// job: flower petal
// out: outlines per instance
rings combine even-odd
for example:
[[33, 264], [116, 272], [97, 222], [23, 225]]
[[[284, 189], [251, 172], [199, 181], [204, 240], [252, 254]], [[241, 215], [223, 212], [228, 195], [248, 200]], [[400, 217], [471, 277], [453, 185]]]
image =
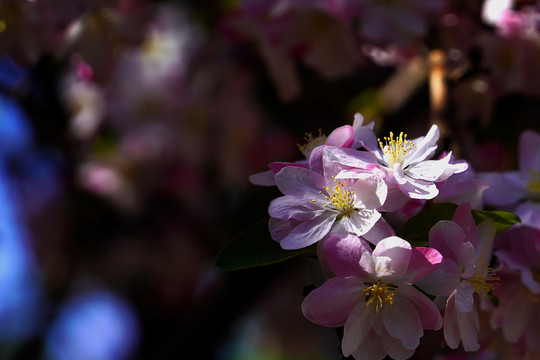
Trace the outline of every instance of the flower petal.
[[467, 313], [472, 311], [474, 306], [474, 296], [475, 289], [471, 284], [464, 280], [465, 281], [461, 281], [456, 291], [455, 299], [456, 305], [456, 309], [458, 314], [463, 313]]
[[386, 200], [383, 206], [378, 210], [385, 212], [392, 212], [398, 210], [404, 206], [410, 199], [397, 185], [391, 184], [388, 188], [388, 192]]
[[492, 254], [493, 243], [496, 232], [494, 221], [489, 218], [478, 225], [477, 230], [477, 247], [476, 252], [475, 263], [480, 264], [489, 264], [491, 260]]
[[460, 251], [461, 245], [464, 243], [466, 236], [463, 230], [459, 225], [452, 221], [442, 220], [435, 224], [429, 232], [429, 246], [438, 250], [442, 254], [444, 258], [448, 258], [458, 264], [462, 262]]
[[470, 241], [476, 248], [477, 242], [477, 228], [473, 216], [472, 216], [470, 203], [466, 203], [459, 205], [455, 212], [452, 220], [460, 226], [466, 235], [466, 241]]
[[330, 212], [326, 212], [326, 213], [318, 217], [308, 221], [299, 223], [286, 237], [281, 240], [280, 245], [285, 249], [298, 249], [306, 247], [315, 243], [327, 235], [335, 221], [335, 215]]
[[286, 195], [290, 196], [303, 198], [305, 197], [312, 198], [316, 198], [320, 196], [319, 192], [326, 184], [322, 176], [310, 170], [300, 167], [287, 166], [277, 173], [275, 178], [276, 184], [281, 192]]
[[428, 330], [438, 330], [442, 327], [443, 321], [441, 314], [439, 310], [433, 301], [412, 286], [400, 286], [397, 291], [399, 295], [407, 298], [415, 307], [418, 313], [423, 329]]
[[429, 294], [437, 296], [449, 296], [458, 286], [460, 282], [460, 276], [461, 270], [453, 260], [445, 258], [440, 266], [432, 272], [416, 283], [418, 287]]
[[477, 311], [474, 308], [472, 311], [464, 313], [457, 312], [457, 320], [463, 346], [466, 351], [477, 351], [480, 347], [478, 340], [479, 323]]
[[497, 173], [488, 172], [484, 173], [479, 173], [478, 176], [489, 184], [489, 187], [483, 193], [484, 197], [483, 197], [485, 204], [497, 206], [506, 206], [514, 204], [523, 199], [527, 198], [528, 194], [526, 190], [527, 181], [523, 173], [514, 171], [515, 172]]
[[455, 303], [455, 294], [451, 294], [447, 302], [444, 314], [443, 323], [443, 330], [446, 343], [451, 349], [457, 349], [461, 340], [458, 322], [457, 317], [457, 313]]
[[369, 209], [360, 209], [352, 212], [350, 217], [344, 217], [339, 221], [347, 231], [356, 234], [357, 236], [361, 236], [367, 233], [375, 224], [381, 217], [381, 214], [375, 210]]
[[393, 176], [394, 181], [398, 184], [398, 186], [406, 184], [409, 181], [405, 175], [402, 164], [400, 163], [395, 163], [392, 168], [391, 172]]
[[413, 284], [432, 272], [440, 266], [443, 260], [442, 256], [436, 249], [425, 247], [417, 247], [412, 249], [406, 276], [406, 282]]
[[349, 317], [354, 315], [350, 313], [364, 296], [362, 290], [366, 287], [363, 283], [360, 278], [354, 277], [340, 278], [342, 277], [336, 277], [328, 280], [319, 287], [309, 293], [302, 303], [302, 310], [305, 317], [309, 320], [320, 325], [331, 327], [343, 326]]
[[312, 150], [308, 160], [309, 164], [309, 169], [317, 174], [318, 174], [324, 177], [325, 169], [324, 165], [323, 164], [323, 159], [324, 149], [328, 147], [327, 145], [322, 145], [318, 146]]
[[506, 309], [511, 309], [511, 311], [507, 311], [502, 314], [503, 320], [503, 324], [502, 328], [504, 337], [509, 343], [516, 343], [526, 331], [528, 325], [531, 320], [531, 316], [534, 310], [534, 301], [522, 301], [530, 295], [526, 289], [520, 286], [519, 291], [507, 301], [505, 305]]
[[364, 169], [368, 169], [368, 164], [377, 164], [378, 162], [377, 158], [370, 152], [336, 147], [331, 147], [329, 146], [324, 149], [323, 159], [325, 166], [331, 166], [334, 164], [339, 164], [348, 166], [354, 168]]
[[362, 239], [354, 235], [348, 234], [350, 235], [331, 235], [323, 242], [323, 250], [327, 262], [335, 275], [343, 277], [352, 275], [361, 276], [367, 276], [364, 271], [360, 268], [359, 261], [364, 252], [371, 252], [371, 249], [367, 243]]
[[382, 315], [382, 319], [386, 329], [391, 336], [401, 340], [405, 348], [410, 349], [415, 349], [419, 344], [419, 340], [423, 333], [423, 329], [418, 312], [411, 302], [404, 297], [395, 297], [394, 304], [391, 308], [383, 310]]
[[414, 179], [418, 179], [432, 182], [437, 180], [445, 171], [448, 165], [450, 158], [451, 154], [449, 154], [442, 159], [438, 160], [428, 160], [417, 163], [409, 166], [406, 171], [406, 174], [410, 177]]
[[369, 231], [361, 236], [365, 239], [375, 245], [381, 240], [391, 236], [395, 236], [395, 233], [393, 229], [383, 217], [381, 217]]
[[268, 211], [270, 216], [276, 218], [287, 220], [292, 218], [303, 221], [310, 220], [320, 215], [325, 211], [320, 203], [314, 202], [307, 202], [303, 199], [290, 196], [282, 196], [271, 200]]
[[365, 272], [373, 279], [377, 279], [376, 262], [376, 258], [374, 258], [372, 254], [368, 252], [364, 252], [366, 253], [363, 253], [359, 262], [360, 266], [364, 272]]
[[412, 140], [415, 145], [413, 152], [409, 155], [407, 159], [404, 163], [404, 167], [405, 167], [413, 163], [417, 163], [423, 161], [428, 158], [432, 156], [435, 151], [437, 147], [437, 142], [439, 138], [440, 134], [438, 127], [436, 125], [432, 125], [425, 137], [420, 137]]
[[369, 151], [376, 151], [380, 148], [375, 134], [373, 130], [375, 123], [376, 122], [372, 122], [366, 126], [362, 126], [363, 122], [363, 116], [357, 113], [354, 117], [354, 121], [353, 125], [354, 131], [354, 142], [351, 147], [356, 149], [360, 147], [363, 147]]
[[358, 302], [351, 312], [345, 324], [342, 342], [342, 352], [346, 357], [355, 352], [362, 343], [368, 334], [372, 326], [374, 316], [368, 312], [364, 302]]
[[275, 174], [272, 170], [268, 170], [262, 172], [256, 173], [249, 176], [249, 180], [252, 184], [262, 186], [275, 186]]
[[402, 192], [410, 198], [415, 199], [425, 199], [427, 200], [435, 198], [438, 195], [439, 191], [437, 187], [434, 183], [419, 179], [413, 179], [405, 176], [406, 181], [402, 184], [398, 185]]
[[327, 138], [326, 145], [347, 148], [351, 147], [354, 140], [354, 130], [352, 126], [348, 125], [344, 125], [335, 129]]
[[356, 205], [361, 205], [366, 208], [375, 209], [381, 207], [386, 199], [388, 191], [388, 187], [385, 181], [381, 177], [370, 173], [366, 173], [361, 178], [357, 178], [355, 182], [351, 186], [351, 190], [353, 190], [355, 195], [355, 201]]
[[[440, 182], [448, 180], [452, 175], [465, 173], [468, 169], [471, 169], [467, 161], [463, 160], [453, 161], [452, 157], [450, 160], [444, 171], [439, 178], [434, 181], [439, 182]], [[447, 156], [453, 157], [452, 156], [452, 152], [450, 152]]]
[[384, 349], [379, 335], [372, 330], [370, 330], [367, 336], [361, 344], [357, 348], [352, 354], [353, 358], [357, 360], [383, 360], [387, 355]]
[[284, 220], [270, 217], [269, 222], [269, 231], [271, 236], [274, 240], [279, 242], [285, 238], [300, 222], [300, 221], [292, 219], [290, 220]]
[[513, 211], [518, 215], [520, 219], [522, 224], [529, 225], [533, 227], [540, 227], [540, 202], [527, 201], [517, 206], [518, 207]]
[[380, 274], [378, 275], [390, 282], [402, 278], [406, 273], [411, 255], [412, 249], [410, 243], [396, 236], [391, 236], [380, 241], [376, 246], [373, 252], [373, 257], [389, 257], [393, 273], [386, 275]]
[[399, 360], [404, 360], [410, 358], [414, 353], [416, 349], [409, 349], [405, 348], [400, 340], [393, 337], [388, 334], [383, 334], [385, 335], [380, 336], [381, 341], [383, 345], [385, 351], [392, 359]]

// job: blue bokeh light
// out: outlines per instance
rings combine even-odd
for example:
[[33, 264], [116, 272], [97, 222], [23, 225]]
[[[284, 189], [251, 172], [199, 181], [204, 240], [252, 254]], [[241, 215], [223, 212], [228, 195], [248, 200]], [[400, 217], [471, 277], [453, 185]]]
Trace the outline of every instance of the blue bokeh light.
[[40, 320], [42, 298], [40, 285], [38, 279], [38, 270], [27, 231], [22, 221], [21, 209], [13, 182], [6, 169], [6, 159], [10, 156], [27, 149], [30, 144], [32, 136], [25, 117], [19, 109], [16, 104], [5, 98], [0, 96], [0, 342], [16, 342], [26, 339], [35, 333]]
[[137, 319], [127, 303], [108, 291], [99, 290], [86, 294], [76, 296], [63, 306], [54, 324], [48, 333], [46, 341], [46, 350], [47, 358], [51, 360], [119, 360], [126, 359], [134, 350], [137, 344], [139, 333]]

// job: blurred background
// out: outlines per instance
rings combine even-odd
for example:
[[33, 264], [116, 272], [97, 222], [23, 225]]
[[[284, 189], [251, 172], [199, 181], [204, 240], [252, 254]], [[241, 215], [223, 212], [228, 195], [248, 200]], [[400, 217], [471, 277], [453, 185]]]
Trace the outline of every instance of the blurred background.
[[[337, 331], [316, 326], [303, 318], [300, 307], [306, 289], [323, 279], [315, 259], [305, 257], [261, 268], [226, 272], [214, 266], [217, 253], [236, 234], [266, 215], [269, 201], [279, 195], [277, 188], [251, 185], [249, 175], [267, 170], [268, 162], [302, 160], [299, 148], [312, 133], [313, 138], [353, 121], [354, 112], [363, 113], [366, 122], [375, 121], [377, 134], [404, 131], [412, 138], [423, 135], [433, 122], [444, 132], [439, 146], [470, 162], [475, 171], [503, 171], [516, 169], [518, 136], [524, 129], [540, 129], [540, 17], [536, 1], [482, 0], [197, 0], [187, 1], [113, 0], [0, 0], [0, 359], [95, 360], [153, 359], [311, 359], [340, 359]], [[426, 334], [427, 344], [417, 351], [416, 359], [431, 359], [440, 342], [438, 335]]]

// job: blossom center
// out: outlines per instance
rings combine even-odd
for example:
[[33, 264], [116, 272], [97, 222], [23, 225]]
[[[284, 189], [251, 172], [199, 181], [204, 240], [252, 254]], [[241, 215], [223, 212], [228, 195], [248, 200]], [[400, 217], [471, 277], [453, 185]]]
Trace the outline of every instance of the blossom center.
[[412, 150], [414, 146], [413, 142], [406, 139], [408, 135], [401, 132], [399, 136], [394, 137], [394, 133], [390, 132], [388, 137], [384, 137], [385, 143], [384, 145], [380, 139], [378, 139], [379, 145], [382, 150], [384, 154], [384, 157], [389, 167], [393, 167], [394, 164], [399, 163], [403, 163], [406, 157], [406, 154]]
[[350, 191], [345, 189], [345, 185], [340, 181], [333, 178], [336, 185], [332, 188], [326, 186], [322, 188], [329, 194], [324, 196], [329, 202], [332, 207], [339, 211], [341, 215], [349, 217], [354, 209], [354, 191]]
[[382, 283], [381, 281], [377, 281], [377, 283], [369, 284], [367, 288], [362, 290], [366, 296], [366, 306], [368, 309], [368, 311], [374, 311], [378, 317], [380, 311], [386, 306], [394, 306], [394, 291], [397, 287], [393, 285], [389, 284]]
[[468, 282], [473, 286], [476, 292], [480, 295], [486, 295], [499, 284], [494, 283], [500, 279], [487, 264], [481, 264], [477, 266], [477, 267], [475, 272], [472, 277], [465, 279]]
[[540, 176], [539, 172], [532, 170], [529, 172], [531, 173], [527, 183], [527, 190], [532, 194], [532, 198], [536, 200], [540, 200]]
[[313, 150], [317, 147], [326, 143], [326, 141], [327, 137], [323, 134], [322, 133], [320, 128], [319, 131], [319, 135], [315, 137], [313, 136], [312, 132], [306, 133], [304, 138], [305, 142], [304, 144], [297, 144], [298, 147], [301, 152], [308, 158]]

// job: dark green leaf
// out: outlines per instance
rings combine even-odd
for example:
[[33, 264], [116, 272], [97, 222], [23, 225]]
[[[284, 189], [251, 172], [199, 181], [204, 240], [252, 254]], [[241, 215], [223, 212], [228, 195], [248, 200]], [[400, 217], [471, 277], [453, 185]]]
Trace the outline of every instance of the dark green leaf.
[[414, 246], [426, 246], [428, 242], [428, 237], [430, 229], [439, 221], [444, 220], [451, 220], [458, 205], [447, 203], [443, 204], [436, 204], [428, 209], [421, 211], [406, 222], [397, 232], [398, 236], [409, 241]]
[[271, 238], [268, 227], [268, 217], [257, 222], [235, 237], [228, 243], [224, 247], [217, 256], [216, 264], [219, 268], [229, 271], [267, 265], [283, 261], [314, 250], [315, 245], [303, 249], [295, 250], [285, 250], [275, 241]]
[[474, 210], [472, 211], [476, 224], [478, 224], [485, 220], [489, 218], [495, 222], [496, 229], [496, 233], [499, 233], [508, 229], [515, 224], [521, 221], [519, 217], [515, 213], [507, 211], [478, 211]]

